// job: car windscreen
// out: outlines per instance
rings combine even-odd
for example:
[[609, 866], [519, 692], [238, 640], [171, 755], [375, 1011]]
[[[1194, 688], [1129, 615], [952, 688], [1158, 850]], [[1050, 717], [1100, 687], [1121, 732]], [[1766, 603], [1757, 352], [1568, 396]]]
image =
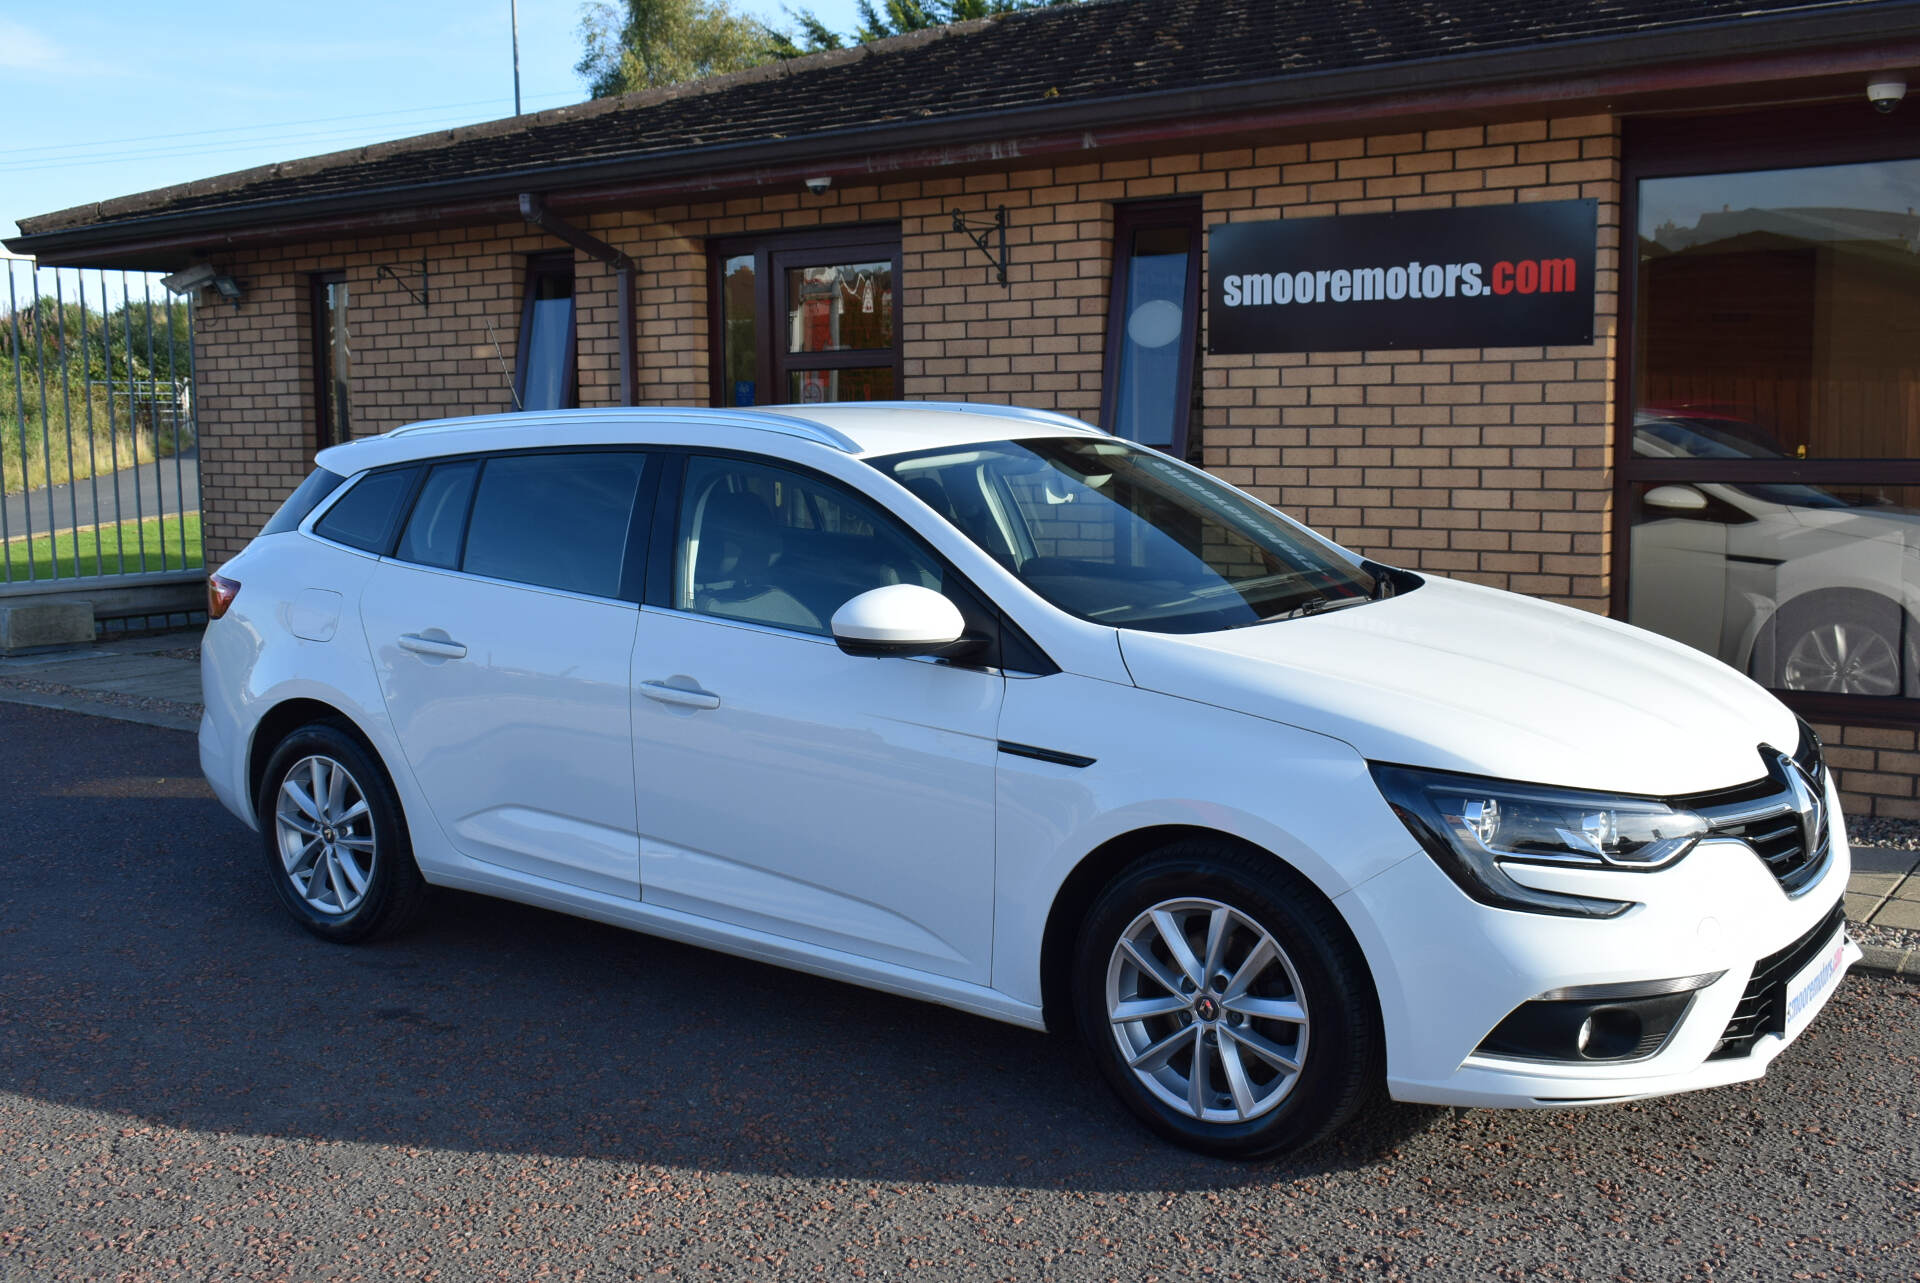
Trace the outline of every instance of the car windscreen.
[[871, 459], [872, 465], [901, 483], [1049, 602], [1081, 618], [1115, 627], [1172, 633], [1213, 631], [1365, 602], [1380, 593], [1374, 576], [1300, 528], [1199, 472], [1152, 451], [1111, 438], [1040, 438], [920, 451]]

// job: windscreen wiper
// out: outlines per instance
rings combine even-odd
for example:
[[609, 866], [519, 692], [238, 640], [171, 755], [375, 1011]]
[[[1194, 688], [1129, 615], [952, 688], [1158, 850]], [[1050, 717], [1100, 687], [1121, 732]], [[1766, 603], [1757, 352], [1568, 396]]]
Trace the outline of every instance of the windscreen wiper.
[[1286, 610], [1253, 622], [1268, 623], [1305, 617], [1365, 604], [1374, 599], [1368, 596], [1332, 598], [1322, 595], [1315, 595]]

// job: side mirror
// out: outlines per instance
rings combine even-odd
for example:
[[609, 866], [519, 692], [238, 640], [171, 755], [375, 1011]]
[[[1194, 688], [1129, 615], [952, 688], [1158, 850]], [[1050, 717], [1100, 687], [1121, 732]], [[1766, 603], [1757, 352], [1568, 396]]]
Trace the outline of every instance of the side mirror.
[[966, 626], [959, 609], [942, 594], [915, 584], [894, 584], [864, 592], [842, 605], [831, 618], [831, 630], [839, 647], [848, 654], [863, 657], [903, 657], [935, 653], [962, 640]]
[[1647, 507], [1675, 514], [1700, 512], [1708, 507], [1708, 498], [1693, 486], [1678, 484], [1655, 486], [1644, 495], [1644, 502]]

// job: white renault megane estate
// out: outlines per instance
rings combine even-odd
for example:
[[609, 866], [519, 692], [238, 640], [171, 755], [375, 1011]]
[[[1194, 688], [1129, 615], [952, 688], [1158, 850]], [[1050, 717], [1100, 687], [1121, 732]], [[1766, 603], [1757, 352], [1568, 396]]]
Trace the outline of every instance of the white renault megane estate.
[[1790, 711], [1738, 672], [1678, 643], [1564, 607], [1373, 563], [1343, 549], [1204, 473], [1064, 417], [1003, 407], [909, 403], [710, 410], [574, 411], [419, 424], [334, 448], [248, 547], [211, 577], [200, 745], [204, 770], [223, 803], [261, 833], [266, 867], [289, 913], [325, 939], [354, 942], [400, 925], [431, 883], [497, 895], [1079, 1037], [1124, 1102], [1161, 1135], [1214, 1154], [1254, 1157], [1304, 1145], [1340, 1126], [1380, 1082], [1400, 1101], [1535, 1107], [1617, 1101], [1753, 1079], [1807, 1026], [1856, 957], [1841, 911], [1850, 855], [1818, 742]]

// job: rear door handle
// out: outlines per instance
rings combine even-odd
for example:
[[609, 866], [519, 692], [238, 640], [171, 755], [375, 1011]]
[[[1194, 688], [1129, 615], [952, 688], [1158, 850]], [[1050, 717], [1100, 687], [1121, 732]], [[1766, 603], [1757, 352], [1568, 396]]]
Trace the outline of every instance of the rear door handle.
[[697, 709], [710, 710], [720, 707], [720, 696], [702, 690], [679, 687], [656, 681], [646, 681], [639, 684], [641, 692], [646, 697], [663, 703]]
[[462, 644], [449, 640], [440, 640], [416, 634], [406, 634], [399, 637], [398, 644], [404, 650], [432, 657], [455, 659], [464, 658], [468, 649]]

